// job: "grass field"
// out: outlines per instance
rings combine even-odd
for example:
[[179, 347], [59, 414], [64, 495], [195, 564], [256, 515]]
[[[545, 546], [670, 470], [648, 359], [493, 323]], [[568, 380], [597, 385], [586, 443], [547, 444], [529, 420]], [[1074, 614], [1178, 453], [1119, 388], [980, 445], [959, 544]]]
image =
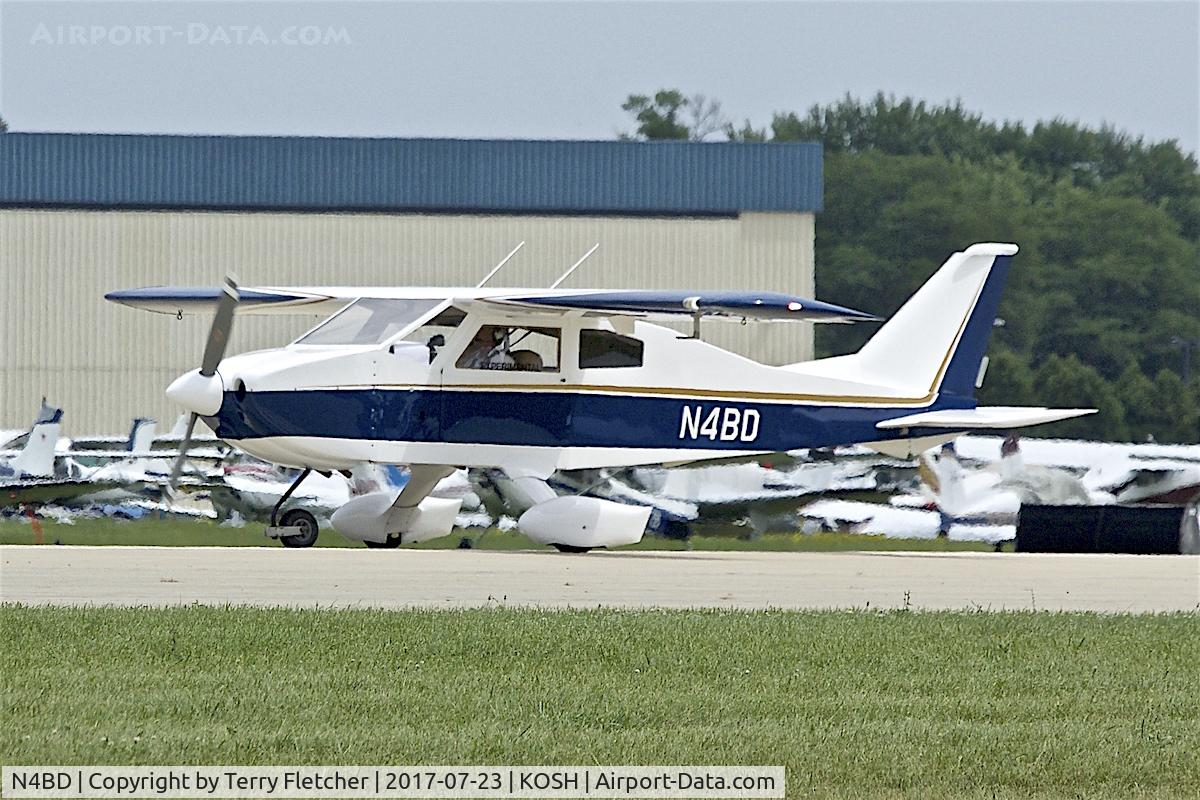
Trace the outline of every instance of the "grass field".
[[445, 612], [299, 611], [191, 607], [171, 609], [1, 609], [4, 726], [0, 726], [2, 763], [283, 764], [785, 764], [789, 796], [907, 798], [1200, 797], [1200, 619], [1196, 615], [1144, 616], [964, 613], [539, 612], [512, 610]]
[[[282, 546], [263, 535], [263, 524], [251, 523], [242, 528], [223, 528], [211, 522], [203, 521], [145, 519], [136, 521], [79, 518], [72, 526], [41, 520], [44, 543], [108, 545], [216, 546]], [[959, 551], [992, 551], [993, 547], [985, 543], [939, 540], [912, 540], [838, 533], [820, 534], [769, 534], [754, 540], [720, 536], [696, 536], [688, 543], [651, 536], [629, 549], [669, 550], [690, 549], [701, 550], [811, 551], [878, 550]], [[526, 549], [543, 547], [516, 532], [503, 532], [493, 529], [481, 537], [477, 528], [415, 546], [421, 548], [456, 548], [464, 534], [477, 539], [477, 546], [486, 549]], [[33, 544], [35, 533], [26, 521], [0, 520], [0, 544]], [[342, 547], [363, 547], [328, 529], [322, 529], [317, 546]]]

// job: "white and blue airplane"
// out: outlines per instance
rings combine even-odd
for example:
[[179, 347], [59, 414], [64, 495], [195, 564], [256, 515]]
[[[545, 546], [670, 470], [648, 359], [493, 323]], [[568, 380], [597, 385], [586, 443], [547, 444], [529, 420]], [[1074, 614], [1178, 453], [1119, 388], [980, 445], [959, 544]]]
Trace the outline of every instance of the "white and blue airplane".
[[[970, 430], [1027, 426], [1092, 413], [1092, 409], [979, 408], [973, 396], [986, 367], [985, 353], [1016, 245], [984, 243], [954, 254], [857, 353], [776, 367], [765, 365], [702, 341], [699, 323], [706, 317], [760, 321], [848, 322], [878, 319], [868, 314], [808, 299], [768, 292], [441, 288], [238, 288], [230, 278], [222, 289], [154, 287], [109, 293], [107, 300], [174, 316], [217, 309], [200, 368], [178, 377], [166, 394], [204, 422], [220, 438], [260, 459], [312, 471], [349, 470], [362, 463], [409, 465], [412, 477], [402, 491], [365, 494], [348, 501], [330, 520], [339, 533], [380, 548], [448, 534], [458, 509], [457, 501], [429, 496], [433, 487], [456, 467], [498, 467], [510, 475], [546, 478], [558, 470], [695, 462], [856, 443], [893, 455], [912, 455]], [[577, 551], [637, 542], [652, 509], [592, 497], [557, 496], [535, 504], [517, 520], [522, 532], [543, 543]], [[235, 311], [239, 314], [332, 312], [330, 317], [285, 347], [223, 358]], [[691, 337], [652, 323], [692, 319]]]

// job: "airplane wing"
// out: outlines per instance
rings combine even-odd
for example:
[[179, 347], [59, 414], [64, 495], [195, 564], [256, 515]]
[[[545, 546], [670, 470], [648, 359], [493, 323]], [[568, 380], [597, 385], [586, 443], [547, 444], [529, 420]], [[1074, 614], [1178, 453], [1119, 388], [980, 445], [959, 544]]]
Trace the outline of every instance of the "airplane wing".
[[1089, 489], [1110, 492], [1120, 503], [1157, 503], [1182, 504], [1187, 502], [1200, 491], [1200, 465], [1188, 461], [1166, 460], [1142, 460], [1126, 457], [1121, 457], [1094, 465], [1083, 477], [1083, 485]]
[[[104, 297], [108, 301], [156, 313], [179, 315], [212, 313], [224, 289], [217, 287], [175, 287], [157, 286], [108, 292]], [[331, 314], [362, 295], [340, 296], [304, 290], [290, 289], [243, 287], [239, 290], [240, 300], [238, 313], [275, 314]]]
[[[581, 312], [595, 316], [627, 315], [656, 319], [704, 316], [763, 321], [849, 322], [879, 320], [871, 314], [811, 299], [771, 292], [679, 290], [561, 290], [430, 287], [241, 287], [238, 314], [331, 314], [360, 298], [407, 300], [450, 300], [461, 305], [480, 303], [547, 314]], [[139, 309], [178, 316], [212, 313], [223, 290], [219, 288], [189, 287], [148, 287], [110, 292], [104, 296], [109, 301]]]
[[801, 508], [798, 513], [803, 517], [821, 522], [832, 528], [846, 527], [854, 532], [880, 534], [890, 537], [931, 539], [937, 536], [941, 519], [937, 513], [921, 509], [901, 508], [874, 503], [838, 500], [819, 500]]
[[76, 497], [116, 488], [120, 485], [116, 482], [90, 481], [85, 479], [75, 480], [64, 480], [48, 479], [42, 480], [30, 479], [11, 483], [0, 483], [0, 508], [18, 506], [27, 503], [53, 503], [66, 501]]
[[485, 302], [540, 311], [581, 311], [589, 315], [607, 316], [617, 314], [654, 318], [676, 319], [680, 317], [709, 316], [744, 320], [832, 322], [879, 321], [879, 317], [851, 309], [819, 301], [771, 292], [668, 290], [590, 290], [592, 291], [552, 292], [523, 295], [506, 295], [483, 298]]

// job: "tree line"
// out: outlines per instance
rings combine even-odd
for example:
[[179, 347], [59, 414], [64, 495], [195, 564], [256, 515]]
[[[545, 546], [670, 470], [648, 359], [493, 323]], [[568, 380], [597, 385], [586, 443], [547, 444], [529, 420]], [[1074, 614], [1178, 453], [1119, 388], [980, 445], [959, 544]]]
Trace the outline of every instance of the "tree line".
[[[1095, 129], [1061, 119], [1026, 125], [988, 121], [957, 103], [938, 105], [880, 95], [864, 102], [848, 96], [832, 104], [812, 106], [806, 113], [777, 112], [768, 127], [730, 123], [716, 100], [665, 89], [653, 95], [631, 95], [623, 106], [636, 123], [628, 139], [703, 139], [718, 136], [741, 142], [820, 141], [825, 151], [825, 205], [816, 228], [816, 281], [821, 299], [886, 315], [892, 313], [950, 253], [976, 241], [1013, 241], [1021, 246], [999, 315], [1004, 323], [993, 332], [988, 375], [979, 396], [982, 403], [1099, 407], [1098, 415], [1039, 428], [1037, 434], [1132, 441], [1195, 442], [1200, 438], [1200, 174], [1195, 155], [1183, 152], [1176, 141], [1148, 142], [1108, 126]], [[872, 333], [867, 326], [818, 326], [818, 356], [854, 350]]]

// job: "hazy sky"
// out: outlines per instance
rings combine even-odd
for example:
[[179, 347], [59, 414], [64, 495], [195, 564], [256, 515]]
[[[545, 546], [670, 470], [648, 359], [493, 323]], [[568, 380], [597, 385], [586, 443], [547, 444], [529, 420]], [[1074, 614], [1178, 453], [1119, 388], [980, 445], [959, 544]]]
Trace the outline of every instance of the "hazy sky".
[[619, 106], [627, 94], [671, 87], [719, 98], [730, 117], [766, 126], [774, 110], [797, 110], [850, 93], [865, 97], [881, 91], [939, 102], [956, 98], [988, 118], [1033, 121], [1059, 116], [1093, 125], [1105, 122], [1154, 140], [1174, 138], [1194, 153], [1200, 140], [1200, 2], [716, 3], [162, 3], [0, 2], [0, 112], [14, 130], [469, 137], [606, 138], [631, 126]]

